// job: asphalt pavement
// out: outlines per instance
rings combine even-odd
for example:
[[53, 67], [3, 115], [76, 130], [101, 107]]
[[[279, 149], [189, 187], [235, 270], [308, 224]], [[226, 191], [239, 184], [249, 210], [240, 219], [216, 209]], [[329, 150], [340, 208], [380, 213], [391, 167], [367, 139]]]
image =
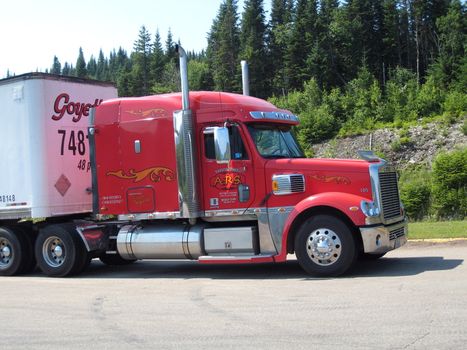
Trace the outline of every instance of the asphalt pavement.
[[158, 349], [443, 349], [467, 349], [467, 240], [443, 243], [412, 242], [377, 261], [360, 262], [351, 274], [338, 278], [311, 278], [305, 274], [294, 260], [281, 264], [247, 265], [206, 265], [185, 261], [142, 261], [125, 267], [107, 267], [95, 259], [86, 273], [72, 278], [47, 278], [38, 273], [26, 276], [0, 278], [1, 334], [0, 349]]

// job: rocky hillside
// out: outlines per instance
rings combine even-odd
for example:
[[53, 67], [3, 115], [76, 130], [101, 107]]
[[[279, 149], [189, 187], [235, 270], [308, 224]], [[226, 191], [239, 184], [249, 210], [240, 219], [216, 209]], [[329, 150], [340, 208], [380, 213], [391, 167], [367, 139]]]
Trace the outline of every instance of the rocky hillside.
[[451, 125], [439, 123], [429, 123], [425, 125], [419, 125], [411, 127], [407, 129], [379, 129], [370, 134], [342, 138], [338, 138], [325, 142], [313, 145], [314, 157], [351, 158], [358, 158], [357, 150], [366, 150], [373, 149], [378, 155], [395, 164], [402, 169], [411, 164], [417, 164], [424, 163], [430, 165], [438, 153], [442, 151], [447, 151], [467, 146], [467, 137], [462, 131], [463, 122], [459, 122]]

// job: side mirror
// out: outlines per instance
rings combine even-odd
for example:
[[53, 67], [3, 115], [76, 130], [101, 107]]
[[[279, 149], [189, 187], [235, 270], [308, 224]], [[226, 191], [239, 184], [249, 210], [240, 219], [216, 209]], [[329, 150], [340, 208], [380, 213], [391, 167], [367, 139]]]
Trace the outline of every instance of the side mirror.
[[228, 127], [214, 127], [214, 138], [215, 154], [217, 163], [228, 163], [231, 159], [230, 141]]

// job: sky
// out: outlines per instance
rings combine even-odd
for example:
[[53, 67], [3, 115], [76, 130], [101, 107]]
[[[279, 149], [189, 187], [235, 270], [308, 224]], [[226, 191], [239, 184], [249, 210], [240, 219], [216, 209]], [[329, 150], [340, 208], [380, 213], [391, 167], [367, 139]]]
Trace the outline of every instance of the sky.
[[[42, 71], [52, 66], [54, 54], [63, 65], [66, 61], [75, 65], [80, 46], [82, 47], [86, 61], [93, 55], [97, 58], [100, 48], [108, 58], [111, 49], [122, 47], [130, 53], [142, 25], [146, 26], [153, 39], [158, 28], [164, 43], [170, 27], [174, 41], [180, 40], [185, 50], [200, 51], [207, 46], [207, 34], [217, 13], [222, 0], [76, 0], [0, 0], [0, 78], [6, 77], [8, 71], [17, 75], [38, 70]], [[243, 11], [244, 0], [239, 0], [239, 14]], [[266, 9], [270, 6], [270, 0], [265, 0]]]

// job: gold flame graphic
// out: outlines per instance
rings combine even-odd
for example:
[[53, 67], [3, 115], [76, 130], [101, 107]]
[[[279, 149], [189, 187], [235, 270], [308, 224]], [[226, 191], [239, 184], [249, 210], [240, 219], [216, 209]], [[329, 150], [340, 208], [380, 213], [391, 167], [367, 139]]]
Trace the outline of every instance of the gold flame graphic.
[[127, 174], [122, 170], [114, 171], [110, 171], [105, 174], [108, 176], [114, 176], [121, 179], [132, 179], [134, 183], [139, 182], [143, 180], [148, 177], [152, 182], [158, 182], [164, 179], [167, 181], [174, 181], [174, 172], [170, 169], [163, 167], [154, 167], [146, 169], [139, 171], [135, 171], [134, 169], [130, 169]]
[[129, 110], [124, 112], [131, 114], [132, 115], [143, 117], [164, 117], [166, 116], [166, 112], [164, 109], [158, 108], [152, 108], [154, 109], [140, 110]]
[[330, 176], [316, 175], [312, 175], [311, 178], [322, 182], [329, 183], [333, 182], [337, 184], [343, 184], [347, 185], [351, 184], [351, 182], [349, 178], [341, 176]]

